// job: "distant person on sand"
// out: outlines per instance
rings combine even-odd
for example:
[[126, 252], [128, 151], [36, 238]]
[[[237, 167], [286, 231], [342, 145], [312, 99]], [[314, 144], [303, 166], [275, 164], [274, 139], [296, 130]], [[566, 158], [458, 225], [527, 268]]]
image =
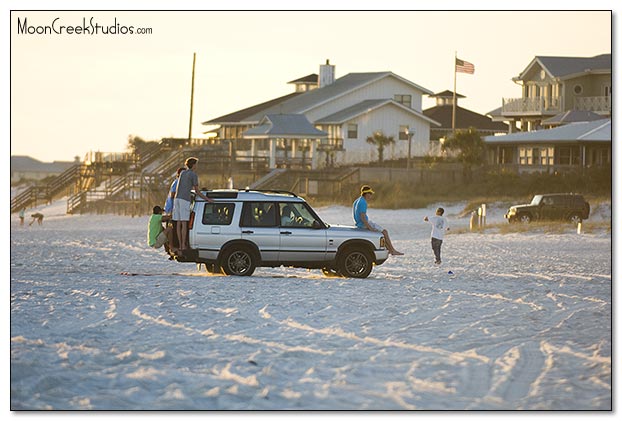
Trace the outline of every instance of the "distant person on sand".
[[176, 230], [179, 243], [179, 251], [183, 253], [189, 246], [187, 242], [188, 228], [188, 222], [190, 217], [191, 192], [194, 188], [196, 195], [209, 202], [213, 202], [213, 200], [202, 194], [199, 188], [198, 176], [194, 171], [198, 162], [198, 158], [190, 157], [185, 162], [186, 170], [182, 171], [179, 177], [176, 190], [173, 208], [173, 220], [176, 221]]
[[355, 223], [358, 228], [363, 228], [372, 231], [381, 232], [384, 236], [387, 248], [390, 254], [396, 256], [403, 255], [404, 253], [397, 251], [393, 246], [389, 236], [388, 231], [381, 226], [370, 220], [367, 216], [368, 201], [372, 196], [375, 193], [369, 185], [363, 185], [361, 188], [361, 196], [353, 202], [353, 215]]
[[38, 225], [42, 225], [44, 215], [38, 212], [31, 215], [32, 219], [33, 218], [29, 225], [30, 227], [36, 220], [38, 224]]
[[433, 216], [428, 218], [428, 216], [424, 217], [424, 221], [429, 223], [432, 225], [431, 240], [431, 244], [435, 257], [435, 264], [440, 265], [441, 263], [441, 248], [444, 236], [445, 231], [449, 230], [447, 219], [443, 216], [444, 210], [441, 206], [436, 210], [436, 214]]
[[155, 206], [153, 209], [153, 213], [150, 217], [148, 223], [148, 233], [147, 238], [149, 246], [157, 249], [163, 246], [168, 253], [169, 249], [169, 245], [172, 244], [172, 234], [173, 230], [172, 226], [163, 227], [162, 223], [169, 220], [170, 216], [162, 214], [163, 210], [160, 206]]
[[21, 226], [25, 225], [24, 224], [25, 212], [25, 208], [22, 208], [19, 213], [20, 225]]
[[173, 209], [174, 200], [176, 192], [177, 186], [181, 172], [186, 168], [181, 167], [177, 169], [175, 178], [171, 184], [169, 189], [169, 193], [165, 202], [164, 213], [169, 214], [167, 215], [172, 215]]

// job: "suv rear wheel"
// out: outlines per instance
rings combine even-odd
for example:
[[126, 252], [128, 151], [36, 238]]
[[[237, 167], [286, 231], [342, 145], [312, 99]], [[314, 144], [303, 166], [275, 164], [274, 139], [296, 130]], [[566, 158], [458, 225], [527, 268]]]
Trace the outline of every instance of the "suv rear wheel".
[[337, 265], [339, 273], [344, 277], [365, 278], [370, 274], [373, 267], [373, 259], [368, 251], [360, 248], [348, 247], [340, 253], [337, 259]]
[[220, 264], [225, 274], [239, 276], [248, 276], [252, 275], [256, 267], [254, 255], [248, 247], [240, 246], [232, 246], [225, 251], [221, 259]]

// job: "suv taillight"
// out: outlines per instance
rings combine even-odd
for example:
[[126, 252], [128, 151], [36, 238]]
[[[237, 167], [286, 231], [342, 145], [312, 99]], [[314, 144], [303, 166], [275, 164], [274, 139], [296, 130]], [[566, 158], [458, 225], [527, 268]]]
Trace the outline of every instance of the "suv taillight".
[[190, 214], [190, 216], [188, 224], [188, 229], [191, 230], [192, 230], [195, 218], [195, 213], [193, 210]]

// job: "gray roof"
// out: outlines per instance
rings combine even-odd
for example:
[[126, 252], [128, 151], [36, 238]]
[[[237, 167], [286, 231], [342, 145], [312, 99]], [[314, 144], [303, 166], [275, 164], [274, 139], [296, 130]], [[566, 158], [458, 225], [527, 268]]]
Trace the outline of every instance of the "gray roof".
[[261, 119], [259, 125], [248, 130], [243, 133], [243, 138], [310, 138], [314, 139], [327, 137], [327, 133], [315, 128], [303, 114], [270, 114]]
[[406, 83], [428, 95], [434, 94], [433, 92], [398, 76], [388, 71], [384, 72], [360, 73], [350, 73], [336, 80], [332, 84], [316, 89], [312, 90], [283, 102], [275, 106], [250, 116], [248, 116], [244, 121], [250, 123], [259, 121], [265, 114], [294, 114], [305, 113], [307, 111], [346, 94], [354, 90], [389, 76], [394, 77]]
[[16, 155], [10, 157], [10, 163], [11, 171], [26, 172], [61, 173], [73, 165], [74, 165], [74, 162], [66, 161], [42, 162], [29, 156]]
[[573, 142], [577, 143], [588, 142], [611, 142], [612, 138], [611, 119], [603, 119], [595, 121], [571, 123], [563, 126], [550, 129], [516, 133], [498, 136], [486, 136], [482, 139], [487, 143], [534, 143], [557, 142]]
[[559, 125], [566, 124], [574, 122], [602, 120], [603, 116], [593, 112], [584, 110], [571, 110], [564, 112], [543, 121], [542, 122], [543, 125]]
[[597, 71], [605, 72], [607, 71], [611, 72], [612, 65], [611, 62], [611, 54], [602, 54], [594, 57], [569, 57], [547, 56], [536, 56], [523, 72], [519, 75], [518, 79], [522, 79], [535, 63], [537, 62], [550, 74], [554, 77], [562, 78], [567, 76]]
[[318, 119], [315, 123], [318, 124], [341, 124], [358, 116], [372, 111], [388, 104], [392, 104], [433, 124], [440, 126], [440, 123], [415, 110], [398, 103], [392, 99], [372, 99], [366, 100], [330, 115]]

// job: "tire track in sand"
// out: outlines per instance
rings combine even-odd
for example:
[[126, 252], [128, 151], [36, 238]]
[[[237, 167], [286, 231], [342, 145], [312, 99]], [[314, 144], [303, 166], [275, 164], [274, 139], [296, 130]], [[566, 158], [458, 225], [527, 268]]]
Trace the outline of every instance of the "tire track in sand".
[[174, 323], [167, 320], [160, 316], [154, 316], [141, 312], [139, 307], [132, 309], [132, 314], [140, 319], [169, 328], [181, 330], [189, 334], [197, 334], [202, 335], [210, 339], [215, 340], [223, 339], [228, 341], [258, 345], [280, 349], [285, 351], [296, 352], [305, 352], [324, 355], [332, 355], [335, 351], [326, 351], [303, 346], [291, 346], [277, 342], [253, 338], [242, 334], [232, 334], [220, 335], [210, 328], [202, 330], [187, 326], [181, 323]]
[[[290, 317], [282, 321], [275, 320], [276, 323], [292, 328], [327, 336], [335, 336], [355, 341], [374, 345], [407, 349], [420, 352], [437, 354], [447, 358], [454, 363], [458, 363], [468, 359], [478, 360], [484, 363], [489, 363], [490, 359], [488, 357], [480, 355], [474, 350], [470, 350], [462, 352], [454, 352], [443, 349], [397, 341], [376, 338], [367, 336], [363, 337], [351, 332], [347, 332], [338, 327], [333, 327], [317, 328], [297, 322]], [[264, 319], [271, 319], [272, 315], [269, 314], [266, 309], [268, 304], [258, 311]]]

